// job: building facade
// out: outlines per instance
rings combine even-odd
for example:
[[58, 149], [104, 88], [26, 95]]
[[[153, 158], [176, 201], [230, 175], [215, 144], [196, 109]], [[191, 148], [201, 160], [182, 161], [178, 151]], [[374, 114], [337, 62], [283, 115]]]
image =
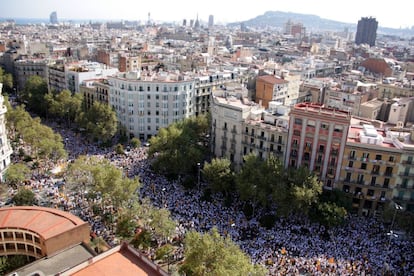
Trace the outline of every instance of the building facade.
[[283, 103], [285, 105], [288, 93], [288, 81], [281, 78], [278, 78], [273, 75], [266, 75], [257, 77], [256, 84], [256, 90], [255, 103], [261, 103], [265, 108], [269, 108], [269, 102], [274, 101]]
[[3, 182], [4, 180], [4, 174], [11, 162], [10, 157], [12, 153], [12, 148], [7, 137], [6, 122], [6, 115], [7, 109], [5, 105], [4, 104], [4, 98], [2, 94], [1, 95], [3, 83], [0, 83], [0, 181]]
[[294, 106], [291, 110], [289, 116], [289, 131], [285, 159], [285, 167], [296, 167], [305, 166], [315, 173], [324, 184], [324, 188], [330, 189], [335, 188], [335, 182], [339, 180], [341, 169], [341, 161], [343, 158], [346, 141], [351, 118], [349, 113], [323, 107], [322, 105], [309, 103], [301, 103]]
[[363, 44], [367, 44], [372, 47], [373, 46], [375, 46], [377, 31], [378, 26], [378, 22], [375, 18], [369, 17], [362, 17], [358, 22], [356, 35], [355, 39], [355, 43], [358, 45]]
[[139, 77], [138, 72], [130, 72], [108, 77], [109, 88], [109, 103], [115, 110], [121, 124], [126, 127], [131, 136], [135, 136], [142, 140], [146, 140], [157, 134], [159, 129], [166, 127], [173, 123], [189, 117], [195, 115], [195, 105], [196, 101], [195, 82], [193, 78], [180, 80], [177, 78], [164, 78], [160, 76], [153, 75], [152, 77], [145, 76]]
[[263, 107], [251, 102], [246, 98], [247, 92], [229, 92], [225, 90], [214, 92], [211, 100], [211, 104], [212, 132], [211, 130], [212, 141], [211, 145], [214, 156], [229, 159], [237, 170], [242, 166], [244, 156], [253, 153], [262, 159], [267, 159], [271, 155], [283, 161], [287, 136], [287, 116], [278, 116], [273, 113], [266, 111]]
[[338, 182], [338, 188], [347, 193], [352, 197], [352, 208], [360, 214], [369, 215], [374, 215], [383, 211], [386, 204], [392, 200], [393, 190], [396, 186], [398, 169], [398, 165], [401, 159], [401, 150], [385, 138], [385, 133], [383, 129], [378, 129], [370, 124], [361, 124], [358, 122], [350, 126], [343, 159], [342, 160], [342, 169], [340, 178]]

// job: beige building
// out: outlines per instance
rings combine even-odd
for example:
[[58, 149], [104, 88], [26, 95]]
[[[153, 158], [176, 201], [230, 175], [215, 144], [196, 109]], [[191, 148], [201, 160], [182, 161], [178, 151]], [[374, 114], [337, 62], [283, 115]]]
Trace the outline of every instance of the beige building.
[[236, 169], [240, 167], [243, 161], [243, 157], [250, 153], [254, 153], [261, 158], [265, 159], [272, 155], [278, 157], [283, 161], [284, 153], [284, 148], [286, 144], [287, 134], [287, 116], [278, 115], [274, 110], [265, 111], [264, 108], [251, 102], [245, 98], [247, 92], [242, 89], [234, 91], [220, 90], [213, 93], [211, 106], [212, 126], [212, 151], [214, 156], [228, 158], [235, 165]]
[[378, 129], [367, 122], [362, 122], [355, 119], [349, 129], [349, 134], [346, 143], [342, 165], [341, 177], [338, 182], [338, 188], [351, 195], [353, 202], [353, 208], [360, 214], [369, 215], [373, 215], [377, 212], [381, 213], [386, 205], [392, 200], [393, 190], [395, 188], [397, 180], [398, 167], [401, 157], [401, 150], [386, 138], [386, 135], [383, 129]]

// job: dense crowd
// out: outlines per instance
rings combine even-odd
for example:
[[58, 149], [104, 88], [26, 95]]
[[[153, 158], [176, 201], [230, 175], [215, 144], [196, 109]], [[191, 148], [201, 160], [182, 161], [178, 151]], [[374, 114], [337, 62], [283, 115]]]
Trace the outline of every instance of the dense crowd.
[[[414, 245], [411, 240], [391, 239], [387, 235], [388, 228], [374, 219], [350, 216], [344, 226], [327, 229], [320, 225], [303, 218], [294, 216], [278, 219], [273, 228], [269, 229], [261, 227], [256, 218], [248, 219], [242, 211], [242, 204], [236, 201], [229, 207], [225, 207], [222, 196], [213, 195], [211, 201], [202, 201], [202, 190], [187, 191], [176, 181], [169, 181], [165, 177], [155, 174], [150, 168], [145, 147], [130, 150], [123, 156], [108, 150], [105, 151], [97, 147], [84, 144], [79, 136], [68, 130], [56, 128], [64, 138], [65, 146], [72, 160], [82, 154], [93, 155], [110, 160], [115, 166], [122, 167], [128, 177], [139, 176], [141, 184], [139, 194], [140, 198], [149, 197], [155, 206], [168, 208], [177, 224], [176, 233], [178, 238], [182, 238], [188, 230], [194, 229], [203, 232], [215, 227], [224, 235], [229, 235], [252, 259], [255, 263], [264, 264], [272, 275], [380, 275], [388, 271], [390, 275], [414, 275]], [[63, 195], [50, 176], [38, 176], [31, 179], [30, 184], [35, 190], [42, 191], [53, 198], [55, 206], [72, 212], [90, 223], [95, 233], [105, 238], [109, 245], [117, 244], [113, 231], [102, 223], [102, 219], [94, 214], [81, 191]], [[104, 212], [115, 212], [109, 205]], [[182, 257], [182, 251], [178, 250], [176, 258]], [[256, 216], [262, 215], [259, 210]]]

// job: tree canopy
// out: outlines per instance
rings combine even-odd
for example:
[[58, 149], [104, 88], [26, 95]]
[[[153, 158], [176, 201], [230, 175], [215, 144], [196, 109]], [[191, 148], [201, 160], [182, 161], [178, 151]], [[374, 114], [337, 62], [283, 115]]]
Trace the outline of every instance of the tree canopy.
[[48, 109], [47, 106], [47, 102], [44, 100], [45, 96], [48, 92], [48, 86], [46, 81], [40, 76], [35, 75], [29, 77], [21, 94], [21, 98], [26, 104], [29, 109], [35, 112], [39, 115], [45, 115]]
[[244, 253], [240, 249], [229, 237], [222, 238], [215, 227], [208, 233], [202, 234], [195, 231], [191, 231], [186, 234], [184, 242], [184, 262], [180, 269], [180, 271], [186, 275], [192, 276], [211, 275], [238, 275], [242, 276], [247, 275], [266, 275], [266, 270], [263, 266], [253, 265], [249, 257]]
[[202, 161], [205, 155], [208, 151], [208, 146], [206, 143], [206, 139], [209, 128], [207, 116], [199, 116], [197, 117], [191, 117], [172, 124], [165, 128], [160, 129], [157, 135], [152, 137], [150, 140], [151, 145], [149, 151], [150, 156], [156, 156], [153, 165], [158, 172], [175, 175], [182, 175], [191, 174], [196, 168], [196, 164]]
[[83, 98], [81, 94], [79, 93], [72, 94], [70, 91], [65, 89], [59, 93], [55, 94], [49, 93], [45, 95], [45, 100], [48, 105], [48, 113], [51, 115], [56, 117], [65, 122], [68, 127], [73, 123], [78, 115], [81, 111]]
[[213, 158], [210, 163], [206, 162], [203, 167], [202, 172], [204, 177], [209, 184], [210, 188], [215, 192], [221, 192], [225, 193], [230, 192], [234, 182], [234, 174], [231, 169], [231, 163], [229, 159], [223, 158]]
[[85, 134], [92, 139], [97, 141], [106, 142], [110, 140], [115, 134], [117, 130], [118, 125], [118, 121], [116, 113], [109, 105], [105, 104], [95, 101], [91, 107], [87, 110], [80, 112], [76, 119], [79, 126], [85, 130]]

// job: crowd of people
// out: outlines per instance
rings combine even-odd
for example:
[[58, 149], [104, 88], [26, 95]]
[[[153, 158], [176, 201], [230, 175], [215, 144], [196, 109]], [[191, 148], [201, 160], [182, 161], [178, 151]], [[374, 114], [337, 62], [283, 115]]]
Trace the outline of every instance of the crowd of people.
[[[247, 218], [242, 211], [242, 203], [235, 200], [230, 207], [226, 207], [221, 196], [216, 194], [208, 201], [202, 200], [203, 189], [185, 190], [178, 181], [171, 181], [151, 170], [146, 147], [141, 147], [129, 150], [126, 154], [120, 154], [83, 143], [81, 137], [71, 131], [57, 128], [64, 139], [71, 160], [82, 154], [93, 155], [110, 160], [114, 165], [121, 167], [129, 177], [139, 176], [141, 186], [137, 196], [148, 197], [155, 206], [169, 209], [173, 219], [177, 222], [176, 233], [179, 238], [183, 238], [186, 232], [193, 229], [204, 233], [215, 226], [222, 235], [229, 235], [254, 262], [266, 266], [270, 275], [380, 275], [386, 272], [392, 275], [414, 275], [414, 243], [409, 239], [389, 239], [387, 227], [373, 218], [350, 216], [344, 226], [327, 229], [302, 217], [294, 216], [279, 218], [271, 229], [263, 228], [256, 218]], [[96, 216], [81, 192], [74, 192], [63, 196], [52, 180], [44, 177], [33, 178], [30, 184], [37, 189], [45, 189], [47, 194], [55, 198], [56, 206], [72, 212], [91, 224], [94, 232], [105, 239], [111, 246], [117, 243], [113, 230], [102, 222], [102, 218]], [[108, 212], [115, 211], [109, 208]], [[258, 217], [261, 212], [256, 212]], [[179, 254], [182, 258], [182, 250]]]

